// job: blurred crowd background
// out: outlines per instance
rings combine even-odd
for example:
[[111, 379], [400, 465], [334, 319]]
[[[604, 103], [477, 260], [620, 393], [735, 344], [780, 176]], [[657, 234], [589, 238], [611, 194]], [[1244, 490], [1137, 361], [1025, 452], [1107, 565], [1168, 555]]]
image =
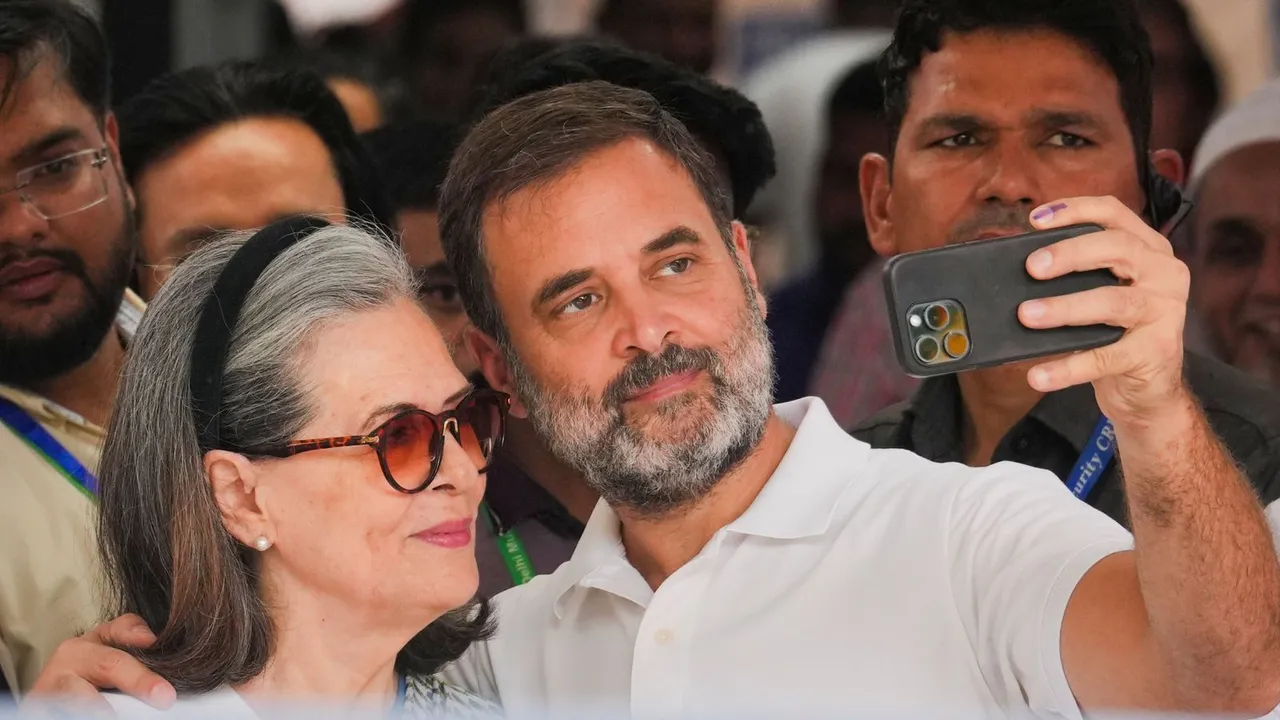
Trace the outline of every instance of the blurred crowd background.
[[[895, 0], [83, 0], [101, 14], [114, 54], [114, 99], [122, 103], [165, 72], [232, 59], [296, 57], [321, 68], [352, 113], [358, 131], [415, 115], [459, 117], [475, 94], [489, 57], [517, 37], [599, 35], [657, 54], [742, 90], [761, 106], [780, 153], [780, 174], [750, 214], [761, 228], [758, 256], [765, 285], [774, 288], [803, 273], [819, 253], [816, 241], [805, 240], [807, 218], [794, 219], [809, 179], [789, 173], [791, 166], [806, 167], [808, 149], [790, 147], [796, 136], [814, 137], [823, 97], [840, 77], [832, 67], [847, 65], [847, 50], [804, 56], [798, 84], [810, 86], [780, 97], [754, 81], [762, 68], [820, 36], [837, 30], [887, 26]], [[1155, 147], [1174, 147], [1191, 159], [1197, 138], [1217, 110], [1252, 91], [1275, 73], [1280, 0], [1147, 0], [1146, 5], [1157, 58]]]

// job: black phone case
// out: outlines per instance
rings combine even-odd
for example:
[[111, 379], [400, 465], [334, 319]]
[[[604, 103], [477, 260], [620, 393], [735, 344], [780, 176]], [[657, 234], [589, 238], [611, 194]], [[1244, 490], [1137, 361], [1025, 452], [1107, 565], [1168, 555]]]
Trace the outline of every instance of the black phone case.
[[[1026, 270], [1026, 260], [1034, 251], [1069, 238], [1103, 230], [1099, 225], [1084, 224], [1008, 237], [972, 242], [896, 256], [886, 263], [883, 279], [896, 354], [901, 367], [912, 377], [928, 377], [999, 365], [1026, 359], [1100, 347], [1118, 341], [1124, 330], [1104, 325], [1035, 330], [1025, 327], [1016, 316], [1019, 305], [1028, 300], [1067, 295], [1119, 283], [1110, 271], [1100, 270], [1075, 273], [1047, 281], [1033, 279]], [[959, 360], [930, 366], [919, 361], [912, 350], [908, 314], [911, 307], [937, 300], [956, 300], [964, 307], [970, 342], [970, 354]]]

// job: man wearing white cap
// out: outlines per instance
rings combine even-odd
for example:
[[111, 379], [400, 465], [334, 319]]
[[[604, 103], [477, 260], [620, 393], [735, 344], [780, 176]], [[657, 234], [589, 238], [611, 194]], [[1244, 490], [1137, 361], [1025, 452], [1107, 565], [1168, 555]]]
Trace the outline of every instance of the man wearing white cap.
[[1280, 80], [1273, 80], [1231, 109], [1210, 127], [1194, 159], [1189, 189], [1198, 206], [1187, 225], [1189, 230], [1187, 258], [1192, 274], [1191, 305], [1198, 315], [1208, 348], [1228, 363], [1280, 387], [1280, 194]]

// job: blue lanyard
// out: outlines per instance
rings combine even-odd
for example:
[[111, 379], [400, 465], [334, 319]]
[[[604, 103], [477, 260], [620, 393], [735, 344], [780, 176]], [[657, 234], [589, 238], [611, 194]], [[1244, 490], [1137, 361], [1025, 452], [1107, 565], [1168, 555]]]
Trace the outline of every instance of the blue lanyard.
[[391, 716], [396, 717], [404, 713], [407, 696], [407, 675], [397, 673], [397, 690], [396, 695], [392, 709]]
[[98, 486], [96, 477], [69, 451], [28, 413], [7, 398], [0, 397], [0, 420], [22, 439], [79, 490], [91, 499], [96, 497]]
[[1104, 414], [1099, 420], [1066, 482], [1067, 486], [1078, 500], [1086, 500], [1090, 493], [1112, 462], [1116, 451], [1116, 443], [1114, 426]]

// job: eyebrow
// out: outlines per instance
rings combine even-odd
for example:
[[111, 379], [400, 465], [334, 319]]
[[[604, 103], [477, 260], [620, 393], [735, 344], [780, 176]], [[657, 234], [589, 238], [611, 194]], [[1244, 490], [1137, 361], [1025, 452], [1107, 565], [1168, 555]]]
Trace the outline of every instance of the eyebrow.
[[1243, 217], [1223, 217], [1214, 220], [1209, 226], [1208, 234], [1212, 236], [1227, 233], [1249, 236], [1251, 239], [1259, 237], [1264, 233], [1253, 220]]
[[1102, 128], [1102, 122], [1093, 114], [1083, 111], [1045, 110], [1035, 110], [1030, 115], [1030, 120], [1035, 124], [1047, 127], [1071, 127], [1092, 129], [1096, 130]]
[[[942, 113], [927, 118], [921, 125], [921, 134], [930, 134], [945, 132], [956, 134], [989, 129], [992, 124], [975, 115], [962, 113]], [[1044, 127], [1073, 127], [1099, 130], [1103, 125], [1096, 115], [1085, 111], [1065, 110], [1034, 110], [1026, 118], [1033, 124]]]
[[951, 113], [942, 113], [928, 117], [920, 125], [920, 134], [932, 134], [940, 132], [947, 132], [955, 134], [976, 131], [989, 128], [990, 124], [975, 115]]
[[57, 146], [69, 141], [85, 138], [84, 134], [78, 128], [71, 126], [63, 126], [23, 146], [13, 157], [13, 163], [30, 162]]
[[595, 271], [588, 269], [575, 269], [552, 278], [543, 284], [536, 295], [533, 305], [535, 311], [561, 294], [586, 281], [592, 277]]
[[421, 278], [444, 279], [452, 279], [452, 274], [446, 261], [440, 261], [433, 264], [413, 269], [415, 273]]
[[675, 247], [686, 245], [700, 245], [703, 239], [694, 231], [681, 225], [669, 231], [644, 246], [642, 253], [647, 255], [660, 253]]
[[[591, 278], [594, 273], [591, 269], [582, 268], [569, 271], [553, 278], [544, 283], [536, 295], [533, 305], [535, 311], [558, 296]], [[645, 255], [657, 254], [679, 246], [689, 246], [702, 244], [703, 240], [696, 232], [685, 226], [680, 226], [668, 231], [645, 245], [640, 252]]]
[[[370, 413], [362, 427], [369, 428], [374, 425], [376, 420], [384, 417], [393, 416], [409, 410], [417, 410], [422, 409], [412, 403], [400, 402], [381, 406]], [[444, 400], [443, 405], [446, 409], [453, 407], [475, 389], [474, 385], [469, 382]]]
[[169, 243], [170, 249], [180, 251], [184, 253], [197, 249], [199, 245], [206, 243], [218, 235], [232, 231], [228, 228], [212, 226], [190, 226], [177, 231], [170, 236]]

